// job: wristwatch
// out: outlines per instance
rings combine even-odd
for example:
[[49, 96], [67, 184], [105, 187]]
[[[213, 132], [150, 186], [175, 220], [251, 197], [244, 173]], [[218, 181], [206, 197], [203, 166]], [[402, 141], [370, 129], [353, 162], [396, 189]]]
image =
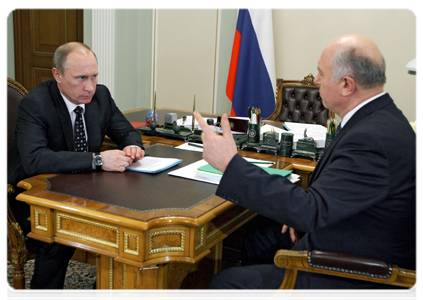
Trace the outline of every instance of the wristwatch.
[[100, 153], [98, 152], [96, 152], [93, 158], [93, 164], [98, 172], [100, 169], [101, 171], [103, 163], [103, 159]]

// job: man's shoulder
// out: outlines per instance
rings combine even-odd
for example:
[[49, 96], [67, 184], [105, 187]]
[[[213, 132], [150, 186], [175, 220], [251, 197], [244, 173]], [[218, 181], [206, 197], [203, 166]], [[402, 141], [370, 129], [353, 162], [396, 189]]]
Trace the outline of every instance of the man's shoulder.
[[101, 84], [97, 84], [96, 89], [95, 95], [96, 94], [98, 96], [110, 96], [110, 92], [108, 88], [105, 85]]
[[95, 93], [91, 101], [87, 106], [91, 106], [95, 107], [97, 105], [102, 107], [105, 106], [109, 107], [109, 106], [114, 104], [114, 103], [113, 99], [109, 90], [106, 86], [101, 84], [97, 84]]
[[55, 80], [46, 80], [48, 81], [44, 81], [39, 84], [26, 95], [27, 97], [42, 96], [46, 96], [51, 95], [54, 90], [57, 89], [57, 84]]

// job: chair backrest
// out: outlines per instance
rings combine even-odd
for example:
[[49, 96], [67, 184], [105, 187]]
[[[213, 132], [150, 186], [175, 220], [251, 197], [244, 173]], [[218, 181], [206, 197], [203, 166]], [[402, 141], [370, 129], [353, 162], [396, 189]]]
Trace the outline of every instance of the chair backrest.
[[327, 127], [328, 114], [328, 110], [323, 106], [319, 91], [320, 85], [314, 84], [314, 78], [312, 74], [310, 74], [300, 81], [277, 79], [276, 100], [276, 108], [272, 115], [266, 119], [271, 120], [285, 122], [295, 122], [313, 124], [319, 124]]
[[7, 137], [8, 161], [10, 157], [13, 146], [14, 136], [14, 132], [16, 123], [17, 113], [17, 109], [20, 101], [28, 92], [23, 86], [11, 78], [7, 78]]

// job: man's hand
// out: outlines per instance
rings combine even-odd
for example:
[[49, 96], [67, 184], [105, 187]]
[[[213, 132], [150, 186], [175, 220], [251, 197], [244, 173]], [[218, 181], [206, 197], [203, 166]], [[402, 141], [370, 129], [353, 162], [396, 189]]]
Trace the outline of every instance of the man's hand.
[[145, 156], [145, 151], [141, 148], [137, 146], [128, 146], [123, 149], [123, 150], [126, 154], [126, 156], [130, 157], [133, 162], [140, 160]]
[[237, 153], [237, 148], [234, 140], [232, 135], [228, 119], [228, 115], [224, 114], [221, 119], [221, 124], [223, 135], [216, 135], [215, 133], [206, 122], [201, 115], [201, 114], [195, 111], [194, 116], [199, 124], [202, 130], [203, 131], [201, 135], [203, 144], [203, 158], [211, 165], [219, 171], [224, 172], [227, 166], [231, 160]]
[[128, 157], [126, 152], [122, 150], [107, 150], [109, 151], [104, 151], [100, 153], [103, 158], [103, 164], [102, 169], [105, 171], [113, 171], [124, 172], [126, 168], [127, 167], [131, 164], [133, 160], [129, 157]]
[[294, 244], [296, 244], [299, 240], [300, 239], [298, 233], [296, 229], [286, 226], [288, 225], [283, 225], [282, 230], [283, 235], [288, 229], [289, 227], [289, 231], [291, 239]]

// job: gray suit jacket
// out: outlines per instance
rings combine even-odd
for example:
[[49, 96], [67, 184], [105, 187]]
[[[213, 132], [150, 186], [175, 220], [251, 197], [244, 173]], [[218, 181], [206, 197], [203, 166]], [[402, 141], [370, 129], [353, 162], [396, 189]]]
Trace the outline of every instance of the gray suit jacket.
[[[416, 154], [416, 139], [415, 134], [408, 122], [389, 95], [385, 94], [358, 110], [341, 131], [331, 144], [313, 172], [306, 190], [277, 175], [270, 175], [236, 155], [227, 167], [216, 194], [230, 201], [303, 232], [303, 236], [293, 249], [302, 250], [320, 250], [352, 254], [379, 259], [406, 268], [415, 269], [416, 243], [416, 196], [415, 192]], [[318, 280], [300, 280], [311, 275], [300, 271], [299, 279], [300, 287], [310, 288], [343, 287], [342, 283], [328, 284]], [[338, 280], [330, 278], [332, 282]]]

